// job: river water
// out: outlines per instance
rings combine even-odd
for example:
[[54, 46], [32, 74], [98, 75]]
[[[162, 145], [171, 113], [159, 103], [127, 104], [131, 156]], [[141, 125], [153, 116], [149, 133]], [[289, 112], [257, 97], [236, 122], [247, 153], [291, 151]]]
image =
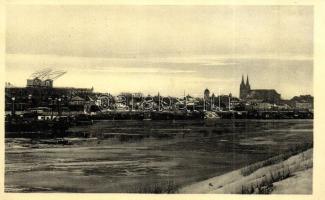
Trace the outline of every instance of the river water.
[[221, 120], [214, 126], [206, 126], [203, 122], [197, 121], [100, 121], [92, 125], [74, 127], [69, 130], [74, 133], [87, 133], [90, 137], [71, 136], [63, 139], [69, 141], [69, 145], [60, 143], [55, 144], [63, 138], [42, 139], [18, 138], [5, 138], [5, 191], [10, 192], [93, 192], [120, 193], [128, 192], [135, 193], [148, 191], [144, 189], [156, 185], [164, 188], [166, 184], [176, 188], [228, 172], [284, 152], [300, 144], [313, 143], [313, 120]]

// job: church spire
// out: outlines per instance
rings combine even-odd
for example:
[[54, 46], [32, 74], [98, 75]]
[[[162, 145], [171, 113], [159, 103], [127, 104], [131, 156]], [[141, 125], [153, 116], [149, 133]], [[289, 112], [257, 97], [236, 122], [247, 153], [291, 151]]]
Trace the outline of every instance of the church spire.
[[241, 85], [245, 85], [244, 80], [244, 75], [242, 75], [242, 78]]
[[249, 78], [247, 74], [246, 85], [246, 87], [249, 91], [250, 89]]

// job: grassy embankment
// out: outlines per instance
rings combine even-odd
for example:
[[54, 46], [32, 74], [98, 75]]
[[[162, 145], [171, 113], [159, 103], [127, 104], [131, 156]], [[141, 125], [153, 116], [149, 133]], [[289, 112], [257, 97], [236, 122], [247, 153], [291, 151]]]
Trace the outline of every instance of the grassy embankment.
[[247, 182], [246, 184], [242, 184], [240, 191], [239, 192], [238, 188], [234, 190], [235, 193], [248, 194], [267, 194], [271, 193], [275, 189], [273, 183], [278, 182], [293, 176], [298, 172], [306, 170], [312, 168], [313, 164], [312, 157], [312, 148], [311, 144], [306, 144], [302, 146], [297, 146], [291, 149], [287, 152], [263, 161], [245, 167], [240, 170], [241, 175], [245, 177], [249, 177], [253, 174], [256, 178], [255, 181]]
[[[235, 171], [203, 181], [181, 188], [177, 191], [180, 193], [202, 193], [245, 194], [267, 194], [275, 192], [276, 193], [295, 193], [300, 191], [297, 188], [306, 186], [306, 182], [311, 185], [313, 160], [312, 161], [313, 153], [312, 144], [301, 145], [296, 146], [285, 153], [279, 155], [268, 159], [264, 161], [258, 162]], [[311, 193], [311, 186], [309, 189], [301, 188], [300, 192], [307, 193]], [[288, 186], [281, 186], [284, 180]], [[279, 191], [280, 187], [288, 189]], [[296, 190], [289, 189], [294, 186]], [[304, 186], [301, 185], [303, 181]]]

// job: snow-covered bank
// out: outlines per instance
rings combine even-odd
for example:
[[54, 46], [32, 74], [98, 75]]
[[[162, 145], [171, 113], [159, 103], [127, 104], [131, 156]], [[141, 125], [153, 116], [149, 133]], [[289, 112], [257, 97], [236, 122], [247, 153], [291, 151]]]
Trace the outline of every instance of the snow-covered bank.
[[288, 194], [312, 194], [312, 176], [313, 154], [313, 149], [309, 149], [301, 153], [291, 157], [279, 163], [262, 167], [250, 174], [245, 176], [242, 173], [243, 168], [220, 176], [215, 177], [196, 183], [184, 187], [179, 190], [179, 193], [224, 193], [222, 194], [233, 193], [237, 194], [246, 193], [265, 193]]

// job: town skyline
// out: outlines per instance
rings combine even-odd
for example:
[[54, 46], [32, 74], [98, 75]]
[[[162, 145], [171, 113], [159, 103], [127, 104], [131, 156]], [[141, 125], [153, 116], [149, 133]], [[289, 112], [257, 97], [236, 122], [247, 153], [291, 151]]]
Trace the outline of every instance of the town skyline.
[[[53, 69], [67, 69], [67, 74], [54, 81], [54, 87], [80, 87], [89, 88], [93, 87], [95, 92], [111, 93], [109, 94], [117, 95], [124, 92], [149, 94], [150, 95], [154, 95], [159, 92], [166, 96], [183, 96], [184, 92], [192, 96], [199, 97], [203, 95], [203, 90], [207, 88], [214, 94], [228, 95], [230, 93], [234, 96], [239, 97], [239, 86], [242, 76], [249, 76], [252, 89], [274, 89], [279, 92], [284, 99], [289, 99], [295, 96], [304, 95], [313, 95], [312, 80], [303, 79], [299, 82], [307, 82], [307, 84], [298, 85], [293, 82], [292, 85], [286, 84], [285, 85], [277, 79], [265, 79], [268, 75], [266, 72], [264, 76], [254, 76], [254, 69], [251, 69], [251, 74], [239, 71], [236, 71], [229, 76], [223, 77], [219, 74], [215, 77], [208, 77], [203, 81], [202, 81], [192, 75], [196, 73], [196, 71], [190, 69], [178, 70], [157, 69], [135, 68], [131, 68], [132, 72], [130, 72], [136, 74], [140, 79], [144, 77], [149, 77], [155, 74], [167, 74], [173, 76], [180, 74], [183, 76], [182, 85], [193, 85], [197, 86], [193, 89], [186, 87], [182, 88], [172, 81], [161, 82], [159, 87], [152, 87], [149, 85], [143, 85], [136, 87], [129, 87], [128, 82], [128, 68], [124, 68], [122, 67], [109, 70], [99, 69], [94, 69], [83, 74], [76, 73], [76, 70], [72, 68], [59, 68], [57, 67]], [[26, 87], [26, 79], [29, 78], [32, 73], [29, 68], [26, 72], [18, 73], [14, 76], [7, 75], [12, 72], [7, 72], [6, 81], [17, 87]], [[97, 70], [99, 71], [104, 70], [104, 74], [108, 72], [118, 76], [118, 79], [108, 80], [106, 85], [102, 78], [103, 74], [100, 71], [98, 76], [90, 75], [89, 73], [93, 74]], [[282, 78], [294, 79], [291, 81], [297, 81], [296, 76], [289, 77], [285, 76]], [[312, 62], [312, 60], [296, 60], [292, 62]], [[76, 78], [84, 75], [88, 75], [88, 78]], [[96, 78], [100, 78], [100, 84], [96, 83]], [[276, 62], [284, 62], [275, 59], [271, 59]], [[305, 76], [306, 74], [301, 73], [297, 76]], [[312, 71], [308, 74], [312, 77]], [[293, 88], [300, 88], [297, 90], [291, 89]], [[95, 79], [90, 76], [96, 77]]]
[[[117, 94], [121, 92], [141, 92], [148, 94], [159, 93], [174, 96], [182, 96], [184, 91], [198, 97], [206, 87], [213, 92], [227, 94], [239, 95], [238, 87], [242, 74], [249, 74], [253, 89], [275, 89], [286, 99], [302, 94], [313, 94], [313, 10], [311, 6], [123, 6], [90, 6], [86, 9], [82, 6], [37, 6], [11, 5], [7, 7], [6, 40], [6, 81], [18, 86], [25, 86], [25, 81], [33, 71], [46, 68], [51, 68], [69, 71], [66, 75], [56, 80], [55, 87], [94, 87], [96, 91]], [[206, 21], [202, 19], [214, 19]]]

